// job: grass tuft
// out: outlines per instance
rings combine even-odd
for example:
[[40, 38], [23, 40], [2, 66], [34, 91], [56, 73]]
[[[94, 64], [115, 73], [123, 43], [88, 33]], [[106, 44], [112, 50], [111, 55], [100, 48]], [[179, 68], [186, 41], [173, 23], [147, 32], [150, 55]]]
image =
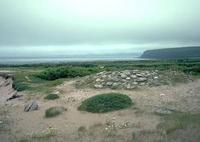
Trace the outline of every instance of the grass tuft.
[[164, 117], [165, 122], [161, 123], [157, 126], [158, 129], [166, 131], [167, 134], [169, 134], [177, 130], [178, 129], [183, 129], [187, 127], [198, 128], [200, 128], [200, 114], [181, 113], [173, 113]]
[[108, 94], [103, 94], [94, 96], [82, 102], [82, 103], [78, 108], [78, 110], [91, 112], [94, 113], [101, 113], [113, 111], [122, 109], [130, 107], [133, 103], [131, 99], [126, 95], [125, 95], [118, 93], [106, 93]]
[[63, 107], [52, 107], [48, 109], [47, 109], [45, 113], [45, 117], [48, 118], [49, 118], [57, 116], [61, 114], [65, 111], [67, 110]]
[[54, 100], [59, 98], [60, 97], [56, 94], [51, 94], [47, 95], [44, 99], [50, 100]]

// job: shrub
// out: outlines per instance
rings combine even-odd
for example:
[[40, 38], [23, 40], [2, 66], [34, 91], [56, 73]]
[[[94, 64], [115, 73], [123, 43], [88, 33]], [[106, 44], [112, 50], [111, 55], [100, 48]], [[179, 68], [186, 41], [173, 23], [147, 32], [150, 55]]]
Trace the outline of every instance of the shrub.
[[116, 110], [118, 110], [130, 107], [133, 104], [131, 99], [126, 95], [121, 94], [117, 93], [106, 93], [108, 94], [103, 94], [91, 97], [92, 98], [87, 99], [84, 101], [82, 103], [79, 107], [78, 109], [82, 111], [86, 111], [94, 113], [99, 113], [108, 112]]
[[16, 90], [17, 91], [23, 91], [29, 88], [29, 86], [27, 84], [20, 81], [14, 80], [12, 86], [12, 88]]
[[97, 68], [92, 68], [76, 67], [59, 67], [55, 68], [50, 68], [38, 74], [37, 76], [42, 79], [49, 80], [53, 80], [61, 78], [70, 78], [81, 77], [95, 73], [99, 72], [100, 70]]
[[48, 117], [53, 117], [57, 116], [61, 114], [65, 111], [67, 110], [63, 107], [52, 107], [48, 109], [47, 109], [45, 113], [45, 117], [50, 118]]
[[51, 94], [47, 95], [44, 99], [50, 100], [54, 100], [59, 98], [60, 97], [56, 94]]

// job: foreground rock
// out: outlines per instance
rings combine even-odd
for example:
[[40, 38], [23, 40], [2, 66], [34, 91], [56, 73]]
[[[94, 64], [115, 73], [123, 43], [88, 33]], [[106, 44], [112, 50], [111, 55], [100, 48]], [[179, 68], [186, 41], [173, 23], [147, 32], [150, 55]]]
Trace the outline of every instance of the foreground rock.
[[38, 110], [39, 106], [37, 102], [36, 101], [32, 101], [28, 103], [25, 105], [24, 111], [27, 112], [31, 111]]

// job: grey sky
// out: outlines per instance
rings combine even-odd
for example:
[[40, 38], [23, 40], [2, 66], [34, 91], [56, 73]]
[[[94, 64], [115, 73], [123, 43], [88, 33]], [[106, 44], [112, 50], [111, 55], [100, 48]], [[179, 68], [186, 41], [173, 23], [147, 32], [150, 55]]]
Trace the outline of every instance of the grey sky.
[[[126, 49], [139, 51], [144, 49], [168, 47], [179, 46], [196, 45], [200, 44], [200, 30], [199, 26], [200, 20], [200, 0], [0, 0], [0, 42], [1, 52], [5, 51], [7, 49], [18, 48], [30, 48], [36, 50], [41, 49], [41, 47], [51, 50], [56, 50], [56, 48], [72, 50], [74, 48], [87, 51], [102, 51], [108, 49], [109, 52], [117, 50], [120, 52]], [[77, 52], [76, 50], [72, 52]]]

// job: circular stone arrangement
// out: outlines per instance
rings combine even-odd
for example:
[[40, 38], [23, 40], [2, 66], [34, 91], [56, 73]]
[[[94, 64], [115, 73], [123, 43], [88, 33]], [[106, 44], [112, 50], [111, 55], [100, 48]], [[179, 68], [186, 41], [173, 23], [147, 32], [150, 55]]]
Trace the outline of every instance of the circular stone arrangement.
[[113, 111], [122, 109], [130, 107], [133, 103], [131, 99], [131, 98], [126, 95], [118, 93], [109, 93], [105, 94], [97, 95], [87, 99], [84, 101], [82, 103], [79, 107], [78, 110], [91, 112], [94, 113], [101, 113]]
[[161, 84], [162, 77], [160, 73], [156, 70], [151, 71], [137, 70], [125, 70], [123, 71], [104, 71], [90, 76], [84, 80], [79, 83], [80, 84], [86, 84], [91, 87], [98, 89], [108, 88], [113, 89], [125, 89], [130, 90], [143, 86], [157, 86]]

